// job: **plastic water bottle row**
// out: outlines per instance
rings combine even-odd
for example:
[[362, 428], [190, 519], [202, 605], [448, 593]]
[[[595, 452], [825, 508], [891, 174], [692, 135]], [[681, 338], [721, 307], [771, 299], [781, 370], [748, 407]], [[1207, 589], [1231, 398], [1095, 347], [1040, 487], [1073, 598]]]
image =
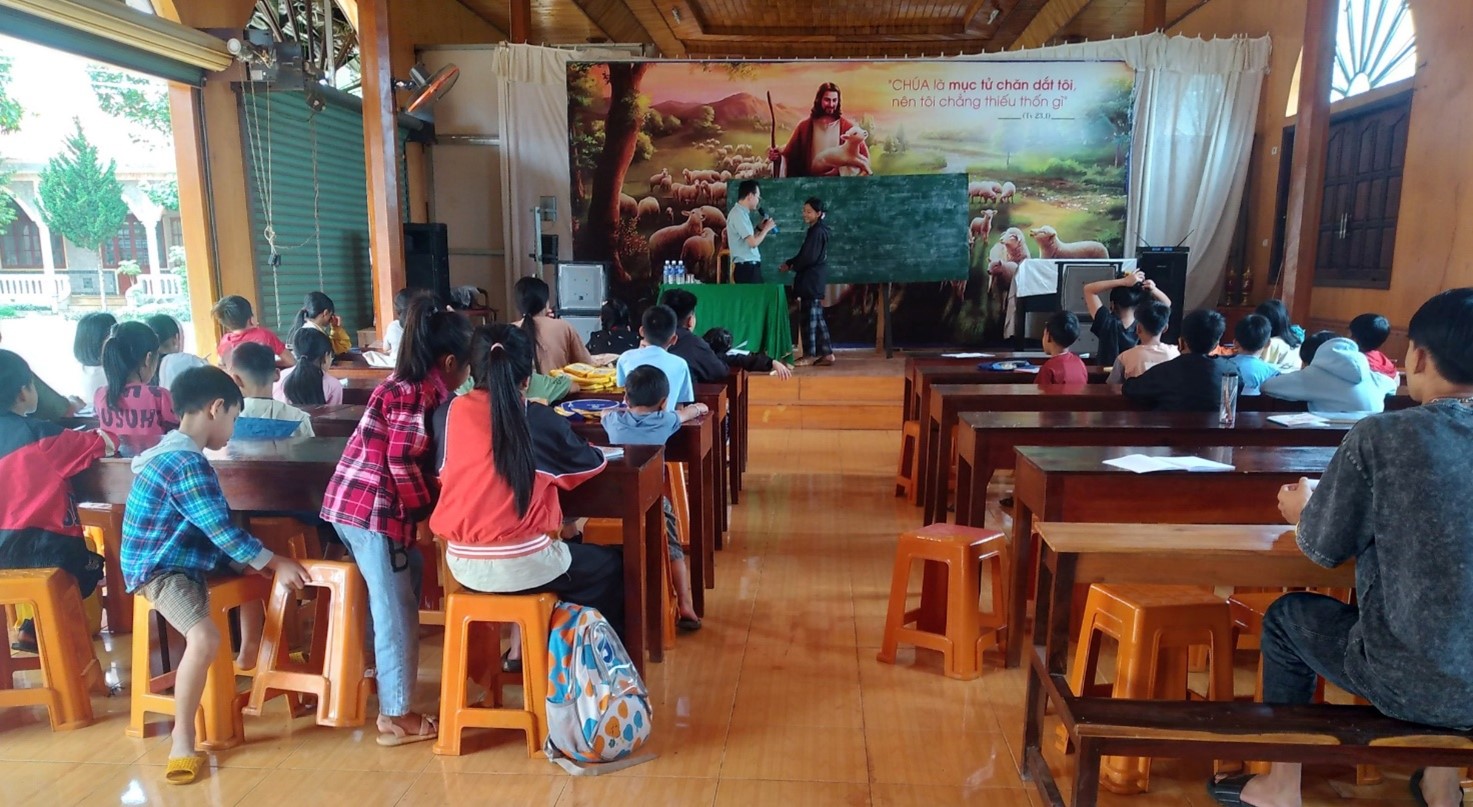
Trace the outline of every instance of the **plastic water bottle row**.
[[683, 261], [665, 261], [662, 278], [663, 284], [668, 285], [697, 284], [701, 282], [692, 274], [688, 272]]

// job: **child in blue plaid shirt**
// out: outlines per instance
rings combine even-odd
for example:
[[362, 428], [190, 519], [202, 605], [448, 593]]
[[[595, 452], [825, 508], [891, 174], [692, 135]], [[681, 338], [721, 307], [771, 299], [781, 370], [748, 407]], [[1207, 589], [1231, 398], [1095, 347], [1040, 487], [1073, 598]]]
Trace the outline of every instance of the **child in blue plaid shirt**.
[[[209, 615], [207, 576], [251, 569], [259, 573], [275, 572], [296, 589], [307, 583], [307, 571], [293, 559], [271, 553], [260, 541], [233, 523], [216, 473], [201, 451], [221, 448], [229, 441], [244, 400], [238, 386], [223, 370], [201, 366], [181, 372], [171, 388], [175, 406], [181, 418], [181, 425], [131, 462], [136, 477], [127, 502], [120, 557], [127, 590], [144, 595], [164, 619], [185, 637], [186, 647], [175, 678], [176, 717], [165, 780], [174, 784], [193, 783], [204, 760], [195, 754], [195, 721], [209, 667], [218, 650], [221, 637]], [[241, 607], [241, 641], [238, 664], [245, 669], [254, 668], [262, 620], [262, 603]]]

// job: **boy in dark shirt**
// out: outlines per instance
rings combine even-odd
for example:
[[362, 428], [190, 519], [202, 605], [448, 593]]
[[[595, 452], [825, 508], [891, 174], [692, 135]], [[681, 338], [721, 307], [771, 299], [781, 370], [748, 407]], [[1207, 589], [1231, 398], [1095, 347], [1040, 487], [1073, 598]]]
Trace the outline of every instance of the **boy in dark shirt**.
[[1079, 333], [1079, 321], [1072, 312], [1060, 311], [1054, 314], [1046, 324], [1042, 339], [1043, 350], [1051, 356], [1040, 368], [1035, 381], [1038, 386], [1087, 383], [1087, 372], [1083, 361], [1068, 348], [1077, 341]]
[[591, 334], [587, 347], [592, 355], [622, 354], [627, 351], [637, 349], [640, 343], [640, 336], [633, 327], [629, 309], [624, 303], [616, 299], [610, 299], [604, 303], [600, 310], [601, 329]]
[[747, 371], [767, 373], [784, 380], [792, 376], [792, 368], [784, 362], [777, 361], [761, 352], [750, 353], [740, 352], [733, 353], [733, 337], [730, 330], [718, 327], [710, 329], [703, 334], [702, 338], [719, 358], [730, 367], [738, 367]]
[[[1170, 307], [1173, 301], [1152, 282], [1146, 279], [1143, 272], [1138, 271], [1120, 278], [1093, 282], [1085, 285], [1082, 290], [1087, 309], [1092, 318], [1091, 331], [1098, 337], [1099, 345], [1094, 355], [1095, 364], [1104, 368], [1112, 368], [1119, 354], [1137, 344], [1134, 308], [1148, 296]], [[1099, 296], [1108, 290], [1110, 311], [1102, 313], [1104, 304]]]
[[[1379, 711], [1402, 720], [1463, 730], [1473, 726], [1473, 531], [1467, 507], [1473, 488], [1468, 459], [1473, 453], [1473, 288], [1445, 291], [1428, 301], [1410, 320], [1405, 366], [1409, 393], [1421, 406], [1367, 417], [1350, 430], [1317, 483], [1305, 478], [1280, 490], [1279, 507], [1287, 522], [1296, 525], [1296, 544], [1311, 561], [1328, 568], [1354, 561], [1356, 596], [1353, 605], [1315, 592], [1285, 594], [1268, 609], [1262, 622], [1262, 691], [1265, 704], [1308, 704], [1320, 677], [1367, 700]], [[1230, 777], [1207, 783], [1208, 793], [1222, 804], [1298, 804], [1301, 765], [1276, 761], [1267, 775]], [[1462, 804], [1457, 768], [1418, 769], [1409, 784], [1415, 803], [1440, 807]]]
[[1225, 330], [1225, 320], [1219, 312], [1209, 309], [1198, 309], [1183, 317], [1180, 345], [1183, 354], [1175, 359], [1156, 365], [1141, 375], [1123, 382], [1123, 392], [1129, 398], [1159, 411], [1218, 412], [1220, 404], [1222, 376], [1236, 373], [1224, 360], [1210, 355], [1217, 347]]

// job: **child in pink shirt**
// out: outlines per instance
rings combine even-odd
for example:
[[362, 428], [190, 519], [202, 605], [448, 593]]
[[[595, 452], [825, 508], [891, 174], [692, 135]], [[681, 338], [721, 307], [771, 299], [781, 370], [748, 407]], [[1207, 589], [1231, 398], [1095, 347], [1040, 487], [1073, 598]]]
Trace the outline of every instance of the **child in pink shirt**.
[[97, 391], [93, 405], [103, 431], [126, 437], [160, 437], [178, 425], [169, 391], [148, 382], [154, 377], [159, 357], [159, 339], [151, 328], [142, 322], [126, 322], [118, 325], [102, 348], [102, 364], [108, 384]]

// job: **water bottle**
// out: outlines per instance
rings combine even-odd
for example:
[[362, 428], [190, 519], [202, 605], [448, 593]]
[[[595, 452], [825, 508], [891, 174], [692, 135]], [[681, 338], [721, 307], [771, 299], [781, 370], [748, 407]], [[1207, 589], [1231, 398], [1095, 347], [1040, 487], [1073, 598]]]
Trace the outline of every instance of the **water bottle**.
[[1219, 416], [1220, 425], [1227, 427], [1235, 427], [1240, 378], [1237, 374], [1223, 375], [1221, 382]]
[[672, 282], [672, 262], [667, 260], [664, 264], [663, 269], [663, 283], [669, 286]]

